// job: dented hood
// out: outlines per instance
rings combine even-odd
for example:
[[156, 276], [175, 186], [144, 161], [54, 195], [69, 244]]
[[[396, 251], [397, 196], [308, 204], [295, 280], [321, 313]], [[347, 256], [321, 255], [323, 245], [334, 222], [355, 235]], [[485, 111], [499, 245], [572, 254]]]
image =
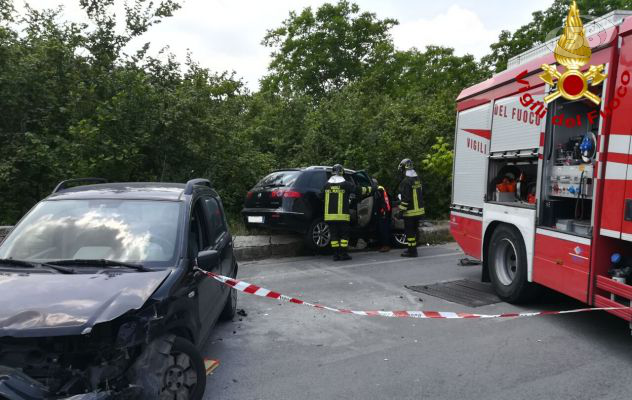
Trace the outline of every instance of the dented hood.
[[73, 275], [38, 273], [24, 274], [0, 273], [0, 337], [7, 336], [26, 337], [72, 335], [80, 334], [96, 324], [112, 320], [131, 310], [141, 308], [172, 270], [162, 270], [153, 272], [79, 274]]

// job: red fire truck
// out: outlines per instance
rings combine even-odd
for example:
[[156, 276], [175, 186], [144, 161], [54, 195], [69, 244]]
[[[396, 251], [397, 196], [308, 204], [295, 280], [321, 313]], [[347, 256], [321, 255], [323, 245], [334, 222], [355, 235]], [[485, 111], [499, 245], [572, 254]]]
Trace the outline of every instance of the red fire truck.
[[[543, 65], [551, 65], [562, 71], [555, 58], [556, 38], [510, 60], [508, 70], [462, 91], [457, 100], [457, 119], [451, 214], [451, 232], [465, 253], [483, 262], [483, 279], [491, 282], [498, 295], [508, 302], [522, 302], [534, 297], [542, 285], [596, 307], [628, 307], [632, 298], [632, 31], [632, 11], [616, 11], [585, 25], [586, 37], [592, 48], [592, 60], [580, 70], [587, 71], [591, 65], [604, 65], [605, 80], [588, 80], [589, 94], [578, 99], [557, 98], [547, 104], [543, 99], [557, 90], [560, 80], [555, 80], [552, 85], [542, 81]], [[630, 308], [610, 312], [628, 321], [632, 320]], [[564, 84], [571, 92], [577, 84], [569, 79]], [[598, 106], [592, 99], [596, 96], [602, 99]]]

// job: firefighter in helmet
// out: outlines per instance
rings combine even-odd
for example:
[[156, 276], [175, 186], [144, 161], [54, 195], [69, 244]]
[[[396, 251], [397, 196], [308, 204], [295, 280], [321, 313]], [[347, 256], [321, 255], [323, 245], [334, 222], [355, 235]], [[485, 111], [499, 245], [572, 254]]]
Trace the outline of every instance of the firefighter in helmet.
[[407, 249], [402, 255], [402, 257], [418, 257], [417, 246], [417, 238], [419, 221], [425, 214], [422, 195], [422, 185], [419, 177], [414, 169], [413, 162], [409, 159], [403, 159], [399, 165], [399, 171], [402, 176], [402, 180], [398, 188], [400, 200], [398, 214], [399, 217], [404, 219], [405, 230], [407, 245]]
[[350, 229], [350, 215], [349, 210], [351, 195], [367, 196], [371, 194], [372, 187], [356, 187], [354, 183], [344, 179], [344, 169], [342, 165], [337, 164], [332, 167], [332, 175], [324, 187], [324, 219], [328, 224], [330, 228], [331, 238], [331, 246], [334, 254], [333, 257], [334, 261], [344, 261], [352, 259], [348, 251]]

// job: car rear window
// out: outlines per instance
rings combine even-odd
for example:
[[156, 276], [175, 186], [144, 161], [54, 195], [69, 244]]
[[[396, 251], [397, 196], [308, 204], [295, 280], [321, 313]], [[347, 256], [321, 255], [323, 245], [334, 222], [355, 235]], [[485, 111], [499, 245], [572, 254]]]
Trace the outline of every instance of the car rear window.
[[321, 190], [323, 189], [328, 179], [328, 174], [324, 171], [313, 171], [309, 176], [308, 182], [306, 186], [312, 189]]
[[285, 187], [292, 186], [302, 171], [278, 171], [270, 174], [261, 180], [255, 187]]

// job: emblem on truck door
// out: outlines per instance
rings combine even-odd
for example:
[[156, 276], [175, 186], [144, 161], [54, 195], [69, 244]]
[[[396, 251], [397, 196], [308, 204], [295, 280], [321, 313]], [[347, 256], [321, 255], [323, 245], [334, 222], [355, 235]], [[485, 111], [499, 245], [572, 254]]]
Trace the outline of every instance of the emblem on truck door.
[[554, 51], [556, 61], [567, 69], [564, 73], [560, 73], [555, 65], [542, 64], [543, 73], [539, 76], [544, 82], [554, 87], [554, 79], [558, 80], [557, 89], [543, 99], [547, 104], [561, 97], [570, 100], [576, 100], [584, 97], [599, 105], [601, 102], [601, 98], [588, 90], [588, 81], [593, 86], [599, 85], [608, 75], [603, 73], [605, 65], [591, 66], [587, 72], [580, 72], [581, 68], [590, 62], [592, 52], [585, 34], [585, 30], [579, 14], [579, 10], [574, 0], [565, 23], [564, 31], [558, 42]]

